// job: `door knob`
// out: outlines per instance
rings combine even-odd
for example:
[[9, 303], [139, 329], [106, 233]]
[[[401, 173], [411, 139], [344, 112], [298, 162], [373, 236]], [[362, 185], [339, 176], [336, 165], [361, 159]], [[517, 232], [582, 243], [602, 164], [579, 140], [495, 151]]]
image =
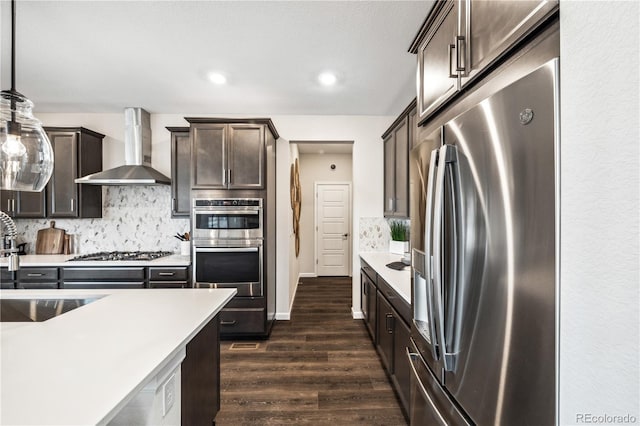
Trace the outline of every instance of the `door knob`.
[[348, 235], [350, 234], [347, 233], [343, 234], [343, 238], [344, 236], [345, 238], [349, 236]]

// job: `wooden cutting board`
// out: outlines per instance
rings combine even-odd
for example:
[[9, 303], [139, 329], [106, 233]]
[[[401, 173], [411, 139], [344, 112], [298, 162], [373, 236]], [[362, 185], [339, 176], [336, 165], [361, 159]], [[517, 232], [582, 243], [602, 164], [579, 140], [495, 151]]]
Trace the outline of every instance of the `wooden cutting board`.
[[36, 248], [36, 254], [59, 254], [63, 253], [65, 236], [65, 230], [55, 228], [55, 221], [51, 221], [49, 228], [44, 229], [37, 231]]

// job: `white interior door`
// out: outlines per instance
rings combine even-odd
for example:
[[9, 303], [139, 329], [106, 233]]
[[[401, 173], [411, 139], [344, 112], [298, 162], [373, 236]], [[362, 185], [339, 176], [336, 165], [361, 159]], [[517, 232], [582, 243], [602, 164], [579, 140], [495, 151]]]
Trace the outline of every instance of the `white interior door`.
[[315, 183], [316, 195], [316, 275], [321, 276], [346, 276], [351, 275], [350, 260], [351, 235], [350, 226], [351, 221], [350, 200], [350, 183]]

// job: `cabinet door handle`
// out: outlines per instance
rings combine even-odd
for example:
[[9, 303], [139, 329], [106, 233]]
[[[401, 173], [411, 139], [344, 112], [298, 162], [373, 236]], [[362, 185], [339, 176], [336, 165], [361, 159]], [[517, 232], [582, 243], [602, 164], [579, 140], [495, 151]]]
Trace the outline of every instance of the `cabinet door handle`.
[[157, 275], [162, 276], [173, 276], [176, 274], [173, 272], [161, 272]]
[[172, 211], [173, 211], [177, 210], [175, 208], [176, 204], [176, 200], [177, 199], [173, 198], [172, 197], [171, 206]]
[[228, 184], [231, 184], [232, 182], [232, 169], [228, 169]]
[[221, 320], [220, 325], [225, 326], [232, 326], [236, 324], [237, 322], [236, 320], [228, 321]]
[[15, 198], [12, 198], [11, 201], [11, 212], [14, 213], [15, 213], [16, 210], [15, 205]]
[[45, 275], [42, 273], [28, 273], [27, 276], [30, 277], [41, 277]]
[[448, 50], [449, 70], [449, 78], [458, 78], [458, 75], [453, 73], [453, 67], [452, 52], [454, 48], [455, 50], [455, 44], [449, 44], [448, 46]]
[[393, 322], [394, 318], [392, 314], [386, 314], [386, 327], [388, 334], [393, 334]]
[[71, 211], [74, 211], [75, 209], [75, 200], [76, 199], [72, 198], [70, 200], [70, 207]]
[[465, 72], [466, 65], [464, 62], [464, 55], [461, 54], [462, 50], [461, 46], [466, 47], [465, 43], [465, 36], [456, 36], [455, 44], [456, 54], [456, 71]]
[[222, 183], [223, 185], [227, 185], [227, 169], [223, 168], [222, 171]]

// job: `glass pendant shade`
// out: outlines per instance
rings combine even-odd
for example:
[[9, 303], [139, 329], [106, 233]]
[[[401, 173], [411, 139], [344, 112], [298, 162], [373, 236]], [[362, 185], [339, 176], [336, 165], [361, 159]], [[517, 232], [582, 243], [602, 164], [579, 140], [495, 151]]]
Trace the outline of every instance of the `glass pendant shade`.
[[53, 150], [47, 135], [38, 119], [34, 117], [32, 112], [33, 104], [30, 100], [14, 90], [1, 91], [0, 98], [0, 189], [21, 191], [38, 192], [43, 190], [50, 178], [53, 170]]

